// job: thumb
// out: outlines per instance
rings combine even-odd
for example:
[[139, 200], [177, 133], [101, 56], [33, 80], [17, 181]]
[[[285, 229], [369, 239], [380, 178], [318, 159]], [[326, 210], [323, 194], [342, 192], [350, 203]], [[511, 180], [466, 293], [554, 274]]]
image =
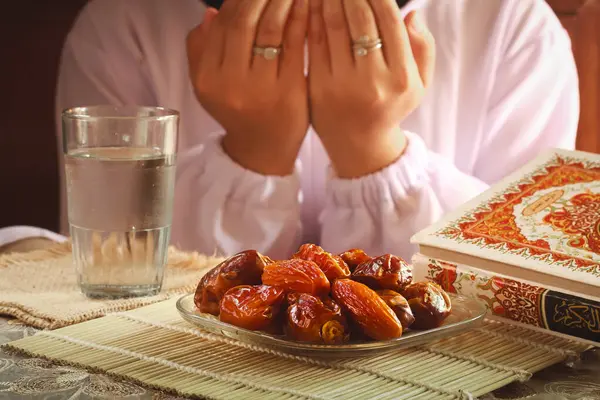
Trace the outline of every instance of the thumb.
[[405, 21], [408, 31], [411, 46], [414, 58], [418, 67], [421, 78], [425, 88], [429, 87], [433, 79], [435, 64], [435, 41], [433, 36], [427, 27], [422, 15], [417, 11], [413, 11], [406, 17]]

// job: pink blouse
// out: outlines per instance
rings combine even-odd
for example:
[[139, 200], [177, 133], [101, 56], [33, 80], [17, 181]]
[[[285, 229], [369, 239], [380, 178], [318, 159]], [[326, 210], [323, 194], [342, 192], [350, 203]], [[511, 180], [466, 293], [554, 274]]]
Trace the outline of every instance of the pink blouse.
[[[422, 106], [400, 124], [410, 138], [406, 154], [394, 164], [377, 173], [354, 180], [339, 179], [331, 172], [327, 155], [317, 135], [309, 130], [300, 153], [295, 173], [286, 177], [261, 176], [237, 165], [220, 149], [221, 128], [196, 101], [188, 76], [185, 43], [186, 34], [201, 21], [205, 8], [198, 0], [92, 0], [81, 13], [67, 39], [62, 57], [56, 110], [73, 106], [111, 103], [166, 106], [182, 112], [172, 243], [184, 249], [229, 254], [252, 247], [275, 257], [287, 257], [303, 242], [318, 243], [334, 253], [358, 246], [375, 255], [390, 252], [409, 258], [415, 250], [408, 240], [417, 231], [437, 220], [446, 212], [474, 196], [548, 147], [574, 148], [578, 118], [578, 79], [568, 36], [544, 0], [439, 0], [422, 2], [424, 16], [437, 41], [436, 79]], [[63, 231], [67, 227], [63, 195]]]

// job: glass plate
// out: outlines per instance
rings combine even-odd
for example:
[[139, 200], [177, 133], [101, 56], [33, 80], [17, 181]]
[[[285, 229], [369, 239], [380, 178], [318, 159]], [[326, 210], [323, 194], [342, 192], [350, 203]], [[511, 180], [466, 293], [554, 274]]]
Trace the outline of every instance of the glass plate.
[[188, 294], [179, 299], [176, 305], [179, 312], [185, 320], [208, 332], [221, 335], [244, 343], [263, 347], [299, 356], [337, 358], [365, 356], [406, 347], [411, 347], [454, 335], [479, 326], [483, 322], [487, 309], [483, 303], [475, 299], [450, 294], [452, 302], [452, 313], [441, 327], [425, 331], [406, 330], [400, 338], [386, 341], [352, 342], [346, 344], [336, 345], [315, 344], [299, 342], [286, 339], [281, 336], [271, 335], [263, 332], [251, 331], [222, 322], [215, 316], [199, 312], [193, 302], [194, 294]]

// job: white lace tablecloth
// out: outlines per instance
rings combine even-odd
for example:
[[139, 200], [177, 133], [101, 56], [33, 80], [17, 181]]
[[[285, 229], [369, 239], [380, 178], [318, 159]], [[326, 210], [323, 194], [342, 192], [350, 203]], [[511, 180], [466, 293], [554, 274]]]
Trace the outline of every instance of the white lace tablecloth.
[[[165, 400], [177, 400], [178, 398], [155, 392], [131, 383], [115, 380], [106, 376], [91, 373], [71, 367], [55, 366], [44, 360], [20, 357], [7, 354], [0, 350], [0, 399], [56, 400], [63, 399], [73, 400], [84, 399], [121, 399], [136, 400], [140, 399]], [[483, 400], [509, 399], [548, 400], [600, 400], [600, 349], [596, 349], [584, 354], [582, 360], [574, 365], [558, 365], [538, 374], [529, 382], [510, 385], [487, 396]], [[0, 345], [36, 333], [33, 329], [11, 323], [0, 316]]]

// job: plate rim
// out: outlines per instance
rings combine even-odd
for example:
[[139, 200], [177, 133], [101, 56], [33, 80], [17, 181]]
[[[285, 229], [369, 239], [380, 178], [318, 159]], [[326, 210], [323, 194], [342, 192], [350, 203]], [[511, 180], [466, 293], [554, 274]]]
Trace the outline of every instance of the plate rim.
[[[481, 308], [478, 314], [465, 319], [453, 324], [427, 330], [418, 331], [410, 336], [402, 336], [398, 338], [384, 341], [373, 341], [357, 343], [347, 343], [335, 345], [321, 344], [288, 340], [260, 331], [253, 331], [223, 322], [215, 318], [213, 323], [227, 325], [222, 329], [226, 328], [239, 331], [245, 335], [257, 337], [261, 339], [260, 343], [252, 343], [253, 345], [264, 346], [276, 346], [284, 349], [315, 352], [332, 352], [336, 353], [344, 351], [355, 352], [382, 350], [400, 346], [407, 343], [407, 340], [411, 338], [416, 341], [434, 333], [439, 333], [450, 329], [455, 328], [452, 332], [461, 333], [483, 322], [487, 313], [487, 308], [482, 301], [468, 296], [453, 294], [449, 293], [451, 299], [458, 298], [478, 304]], [[183, 302], [189, 298], [193, 298], [194, 292], [179, 297], [176, 303], [176, 307], [181, 317], [185, 320], [193, 325], [198, 329], [202, 329], [209, 332], [209, 330], [194, 322], [188, 309], [183, 306]], [[247, 340], [232, 337], [222, 333], [213, 333], [224, 337], [242, 342], [247, 342]], [[265, 344], [264, 340], [271, 342]], [[198, 315], [197, 318], [203, 318]]]

